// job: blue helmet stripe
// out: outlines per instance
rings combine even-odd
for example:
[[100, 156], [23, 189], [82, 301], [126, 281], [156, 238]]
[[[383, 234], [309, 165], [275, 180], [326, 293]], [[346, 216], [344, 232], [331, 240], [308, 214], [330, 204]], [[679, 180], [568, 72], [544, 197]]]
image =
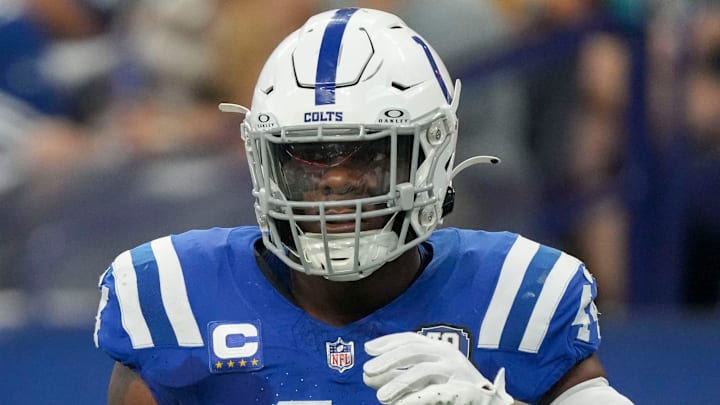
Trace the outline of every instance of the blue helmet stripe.
[[320, 105], [335, 104], [335, 97], [336, 79], [340, 48], [345, 29], [350, 18], [358, 9], [356, 8], [344, 8], [338, 10], [326, 27], [324, 32], [319, 54], [318, 63], [316, 73], [315, 96], [315, 104]]
[[413, 36], [413, 38], [423, 49], [427, 57], [436, 78], [443, 94], [448, 104], [451, 103], [451, 97], [449, 93], [448, 89], [443, 79], [437, 64], [428, 46], [421, 38], [417, 36]]

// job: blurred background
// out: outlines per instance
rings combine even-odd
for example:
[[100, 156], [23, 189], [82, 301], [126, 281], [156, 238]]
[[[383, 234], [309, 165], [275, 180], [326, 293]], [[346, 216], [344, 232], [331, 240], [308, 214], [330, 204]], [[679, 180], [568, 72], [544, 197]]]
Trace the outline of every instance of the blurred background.
[[469, 169], [456, 179], [457, 203], [444, 225], [515, 231], [583, 258], [598, 280], [604, 342], [600, 352], [613, 384], [639, 404], [717, 403], [720, 318], [720, 0], [413, 0], [409, 1], [177, 0], [0, 0], [0, 358], [4, 367], [0, 381], [0, 402], [32, 404], [103, 403], [112, 361], [93, 347], [92, 334], [99, 295], [96, 280], [119, 252], [157, 237], [194, 228], [254, 224], [249, 177], [238, 130], [241, 117], [218, 113], [217, 102], [228, 101], [249, 105], [253, 86], [263, 62], [277, 43], [313, 14], [325, 9], [354, 5], [389, 10], [399, 15], [435, 47], [453, 76], [463, 80], [457, 162], [477, 154], [494, 154], [504, 159], [499, 167]]

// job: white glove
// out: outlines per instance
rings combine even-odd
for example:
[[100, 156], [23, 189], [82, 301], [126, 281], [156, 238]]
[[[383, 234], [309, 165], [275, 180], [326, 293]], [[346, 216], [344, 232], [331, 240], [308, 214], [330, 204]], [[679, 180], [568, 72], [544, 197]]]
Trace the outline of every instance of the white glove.
[[413, 332], [405, 332], [383, 336], [367, 342], [364, 350], [370, 355], [376, 357], [367, 361], [363, 367], [363, 377], [365, 384], [377, 390], [377, 398], [382, 404], [405, 405], [435, 405], [439, 404], [468, 405], [508, 405], [513, 403], [513, 398], [505, 392], [504, 368], [499, 371], [493, 383], [486, 379], [462, 353], [449, 343], [429, 338]]

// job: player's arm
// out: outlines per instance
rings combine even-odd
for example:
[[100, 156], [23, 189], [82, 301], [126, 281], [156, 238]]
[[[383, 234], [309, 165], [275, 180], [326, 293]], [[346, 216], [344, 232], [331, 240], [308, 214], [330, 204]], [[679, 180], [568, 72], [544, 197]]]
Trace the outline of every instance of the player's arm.
[[129, 368], [119, 363], [115, 363], [110, 380], [108, 391], [108, 405], [157, 405], [157, 403], [152, 395], [150, 390], [145, 383], [139, 376], [139, 375]]
[[558, 396], [572, 387], [585, 381], [600, 377], [605, 377], [605, 372], [597, 356], [594, 354], [572, 367], [543, 397], [537, 405], [544, 405], [551, 404]]
[[596, 404], [619, 405], [632, 405], [631, 401], [616, 391], [605, 378], [605, 373], [598, 356], [594, 354], [580, 362], [571, 368], [543, 397], [537, 405], [583, 405]]

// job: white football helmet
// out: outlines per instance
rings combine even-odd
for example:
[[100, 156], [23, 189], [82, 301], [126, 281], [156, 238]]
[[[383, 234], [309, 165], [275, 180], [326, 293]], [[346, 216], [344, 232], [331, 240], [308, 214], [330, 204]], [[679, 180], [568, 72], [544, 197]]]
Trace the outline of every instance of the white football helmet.
[[232, 104], [221, 104], [222, 110], [245, 113], [242, 131], [253, 182], [256, 215], [265, 246], [291, 268], [337, 281], [351, 281], [361, 279], [429, 237], [451, 205], [450, 189], [458, 126], [456, 115], [460, 89], [459, 82], [453, 84], [441, 59], [426, 41], [395, 15], [371, 9], [346, 8], [325, 12], [312, 17], [278, 46], [266, 62], [255, 88], [251, 109]]

